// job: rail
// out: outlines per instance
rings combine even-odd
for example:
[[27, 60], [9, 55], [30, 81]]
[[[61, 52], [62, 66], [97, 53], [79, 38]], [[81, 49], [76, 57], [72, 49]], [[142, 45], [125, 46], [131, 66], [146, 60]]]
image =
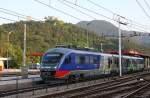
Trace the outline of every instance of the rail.
[[[53, 82], [55, 83], [40, 84], [41, 85], [37, 84], [38, 85], [34, 84], [33, 83], [32, 87], [23, 88], [19, 89], [17, 85], [15, 90], [10, 90], [6, 92], [7, 91], [3, 92], [0, 92], [0, 97], [8, 96], [12, 95], [16, 95], [15, 94], [17, 95], [25, 92], [32, 92], [34, 96], [36, 95], [35, 92], [37, 90], [45, 90], [45, 94], [47, 94], [49, 89], [54, 88], [56, 89], [53, 91], [61, 91], [61, 89], [62, 85], [65, 89], [66, 87], [66, 90], [70, 90], [70, 86], [69, 88], [70, 85], [74, 85], [74, 90], [80, 89], [83, 88], [83, 87], [88, 88], [90, 86], [95, 85], [95, 87], [98, 82], [100, 85], [100, 81], [102, 84], [102, 81], [100, 80], [103, 80], [103, 84], [105, 84], [110, 83], [114, 81], [118, 81], [129, 78], [137, 78], [135, 79], [142, 77], [142, 75], [145, 75], [150, 74], [150, 72], [148, 71], [146, 71], [142, 73], [141, 72], [129, 75], [130, 76], [124, 76], [124, 78], [122, 77], [123, 78], [118, 78], [118, 76], [114, 77], [109, 77], [101, 79], [94, 79], [96, 80], [88, 81], [90, 80], [82, 81], [76, 81], [72, 83], [71, 81], [71, 83], [67, 81], [67, 83], [63, 83], [57, 82], [59, 83]], [[58, 94], [54, 92], [53, 92], [53, 94]], [[80, 84], [79, 85], [79, 86], [76, 85]], [[34, 77], [33, 80], [34, 82]], [[107, 83], [106, 81], [107, 79]], [[43, 96], [45, 96], [44, 94]], [[41, 95], [40, 97], [42, 97]], [[85, 85], [86, 84], [88, 85]], [[81, 86], [82, 84], [82, 87]]]
[[149, 83], [145, 85], [136, 90], [132, 92], [127, 94], [128, 95], [121, 97], [124, 98], [130, 98], [135, 94], [144, 89], [150, 86], [150, 83]]
[[[37, 98], [45, 98], [54, 97], [58, 96], [56, 97], [60, 96], [59, 97], [62, 95], [68, 94], [74, 92], [78, 91], [77, 92], [79, 93], [85, 90], [89, 90], [87, 89], [92, 87], [93, 88], [99, 87], [97, 86], [102, 85], [106, 85], [110, 83], [111, 84], [114, 82], [119, 81], [117, 82], [121, 81], [125, 81], [124, 82], [128, 80], [126, 79], [132, 80], [133, 78], [136, 79], [142, 77], [142, 75], [146, 75], [150, 74], [150, 73], [145, 73], [141, 74], [139, 76], [139, 74], [128, 77], [121, 78], [113, 80], [107, 81], [109, 82], [98, 83], [94, 83], [91, 85], [87, 85], [79, 87], [74, 88], [70, 90], [63, 91], [59, 92], [55, 92], [51, 94], [42, 95]], [[78, 95], [74, 97], [73, 98], [79, 97], [78, 96]], [[89, 93], [85, 93], [86, 95]], [[74, 95], [74, 94], [75, 93], [71, 94]]]

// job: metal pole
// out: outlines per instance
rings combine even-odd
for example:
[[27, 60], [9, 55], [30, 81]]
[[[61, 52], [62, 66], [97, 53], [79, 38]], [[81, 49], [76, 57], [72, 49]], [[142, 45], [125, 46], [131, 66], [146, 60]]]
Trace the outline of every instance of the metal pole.
[[87, 30], [87, 47], [89, 47], [89, 43], [88, 38], [89, 40], [88, 35], [88, 28]]
[[26, 65], [26, 24], [24, 24], [24, 41], [23, 54], [23, 65], [21, 70], [22, 72], [21, 71], [22, 75], [22, 78], [27, 78], [28, 76], [28, 69]]
[[26, 24], [24, 24], [24, 42], [23, 55], [23, 66], [26, 66]]
[[101, 51], [103, 54], [103, 43], [101, 43]]
[[122, 55], [121, 50], [121, 35], [120, 22], [120, 17], [118, 17], [118, 21], [119, 25], [118, 26], [119, 38], [119, 66], [120, 74], [120, 78], [122, 76], [122, 72], [121, 59], [121, 53]]
[[9, 37], [12, 32], [10, 32], [12, 31], [8, 32], [7, 41], [7, 69], [8, 71], [9, 64], [8, 60], [9, 52]]
[[87, 47], [89, 47], [89, 34], [88, 29], [89, 31], [88, 27], [91, 23], [92, 21], [86, 24], [87, 26]]
[[8, 65], [9, 67], [8, 62], [8, 53], [9, 49], [8, 51], [9, 47], [9, 34], [8, 32], [7, 43], [7, 72], [8, 70]]

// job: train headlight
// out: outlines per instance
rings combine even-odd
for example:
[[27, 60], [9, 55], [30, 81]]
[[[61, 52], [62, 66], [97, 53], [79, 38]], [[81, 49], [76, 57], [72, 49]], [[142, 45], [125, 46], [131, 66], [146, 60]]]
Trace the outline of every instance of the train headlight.
[[54, 69], [58, 68], [56, 67], [55, 65]]

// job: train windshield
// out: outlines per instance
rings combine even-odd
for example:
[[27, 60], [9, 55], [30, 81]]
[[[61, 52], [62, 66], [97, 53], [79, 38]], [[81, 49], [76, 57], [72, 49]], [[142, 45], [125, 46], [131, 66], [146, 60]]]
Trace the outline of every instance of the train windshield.
[[45, 54], [42, 60], [42, 66], [53, 67], [57, 66], [59, 63], [62, 57], [62, 54], [60, 53], [49, 53]]

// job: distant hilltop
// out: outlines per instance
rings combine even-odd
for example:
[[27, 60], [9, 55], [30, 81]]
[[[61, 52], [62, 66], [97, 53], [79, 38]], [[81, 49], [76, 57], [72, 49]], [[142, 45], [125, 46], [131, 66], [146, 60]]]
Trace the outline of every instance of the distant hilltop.
[[[117, 27], [111, 23], [107, 21], [103, 20], [94, 20], [92, 21], [82, 21], [76, 24], [76, 25], [85, 29], [88, 29], [89, 31], [93, 31], [100, 35], [108, 37], [106, 36], [112, 36], [113, 39], [113, 36], [118, 36], [118, 27]], [[142, 36], [135, 36], [129, 37], [129, 40], [131, 40], [135, 43], [140, 45], [144, 45], [146, 47], [150, 48], [150, 35], [148, 34], [144, 34], [144, 36], [140, 35]], [[130, 31], [122, 30], [122, 35], [125, 36], [135, 35], [135, 31]], [[136, 35], [139, 35], [140, 33], [140, 32], [136, 31]], [[143, 32], [141, 32], [141, 34], [143, 34]]]

